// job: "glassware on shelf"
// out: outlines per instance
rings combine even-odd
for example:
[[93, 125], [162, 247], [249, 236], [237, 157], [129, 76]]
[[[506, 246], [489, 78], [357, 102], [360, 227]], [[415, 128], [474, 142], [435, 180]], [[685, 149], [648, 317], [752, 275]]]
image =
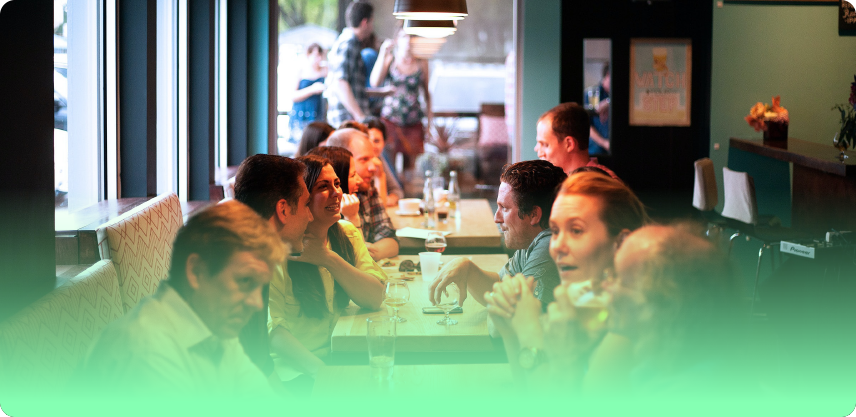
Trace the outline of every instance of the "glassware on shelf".
[[838, 159], [843, 162], [846, 159], [850, 157], [844, 153], [847, 148], [848, 144], [846, 141], [842, 139], [840, 131], [833, 136], [833, 144], [839, 151]]

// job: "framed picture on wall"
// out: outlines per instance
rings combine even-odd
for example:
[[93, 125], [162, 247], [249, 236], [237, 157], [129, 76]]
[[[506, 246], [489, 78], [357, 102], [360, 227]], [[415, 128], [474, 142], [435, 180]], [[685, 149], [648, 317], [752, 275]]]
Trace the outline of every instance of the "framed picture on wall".
[[690, 39], [681, 39], [663, 38], [661, 39], [631, 39], [630, 50], [630, 91], [629, 124], [633, 126], [690, 126], [691, 78], [692, 45]]
[[854, 7], [855, 1], [838, 0], [840, 1], [839, 8], [839, 30], [849, 32], [851, 33], [856, 30], [856, 7]]

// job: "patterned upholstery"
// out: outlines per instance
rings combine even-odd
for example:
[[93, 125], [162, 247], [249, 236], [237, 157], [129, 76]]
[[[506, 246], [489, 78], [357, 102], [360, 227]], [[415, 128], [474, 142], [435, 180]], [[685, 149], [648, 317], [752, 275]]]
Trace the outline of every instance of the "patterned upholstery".
[[112, 221], [99, 227], [97, 231], [99, 251], [102, 259], [111, 259], [116, 267], [125, 313], [134, 307], [140, 299], [155, 292], [160, 282], [166, 278], [172, 251], [172, 245], [178, 230], [183, 224], [181, 205], [178, 198], [173, 192], [155, 198]]
[[63, 388], [77, 366], [82, 361], [95, 338], [106, 325], [124, 314], [116, 272], [111, 260], [102, 260], [35, 302], [0, 325], [0, 383], [0, 391], [14, 388], [30, 391], [35, 388], [45, 393], [56, 392], [51, 389]]

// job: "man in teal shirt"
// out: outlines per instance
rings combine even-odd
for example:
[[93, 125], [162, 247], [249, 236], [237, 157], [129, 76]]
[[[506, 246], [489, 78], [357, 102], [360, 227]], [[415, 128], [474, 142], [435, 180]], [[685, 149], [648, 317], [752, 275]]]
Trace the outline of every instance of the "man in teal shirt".
[[503, 168], [497, 200], [497, 211], [494, 219], [504, 234], [505, 246], [517, 251], [499, 272], [484, 271], [467, 258], [463, 257], [452, 260], [440, 272], [432, 284], [429, 298], [432, 303], [438, 299], [441, 291], [450, 283], [455, 282], [461, 291], [461, 303], [466, 299], [468, 291], [480, 304], [485, 305], [484, 294], [492, 289], [493, 284], [508, 276], [519, 274], [534, 277], [535, 286], [533, 293], [545, 307], [553, 300], [553, 291], [560, 281], [557, 268], [549, 253], [550, 232], [549, 219], [557, 188], [567, 177], [563, 170], [545, 160], [521, 161]]

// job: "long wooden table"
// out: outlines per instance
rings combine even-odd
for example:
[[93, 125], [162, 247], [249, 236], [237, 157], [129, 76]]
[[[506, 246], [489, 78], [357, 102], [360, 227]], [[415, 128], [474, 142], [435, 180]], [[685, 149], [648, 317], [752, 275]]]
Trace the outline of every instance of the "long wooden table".
[[[444, 316], [440, 314], [424, 314], [421, 308], [431, 306], [428, 297], [430, 282], [423, 281], [421, 275], [417, 275], [412, 281], [408, 281], [410, 301], [400, 309], [399, 315], [408, 321], [398, 324], [397, 329], [396, 352], [494, 352], [501, 348], [501, 343], [492, 340], [488, 333], [486, 309], [471, 297], [466, 298], [463, 307], [463, 313], [451, 315], [459, 324], [448, 326], [435, 324]], [[367, 329], [366, 318], [391, 315], [392, 310], [385, 307], [379, 311], [363, 310], [353, 304], [348, 307], [339, 320], [332, 334], [331, 349], [334, 355], [349, 352], [367, 352], [366, 333]], [[481, 268], [492, 271], [499, 271], [509, 258], [503, 254], [473, 255], [468, 256]], [[402, 260], [409, 259], [418, 262], [418, 255], [402, 255], [391, 260], [396, 266], [383, 268], [392, 279], [399, 275], [398, 266]], [[443, 255], [443, 262], [448, 262], [459, 256], [451, 255]]]
[[420, 365], [394, 365], [393, 376], [390, 381], [383, 383], [371, 379], [369, 365], [351, 366], [325, 366], [319, 372], [314, 385], [312, 397], [319, 400], [332, 399], [339, 400], [343, 397], [356, 397], [361, 398], [390, 395], [425, 398], [430, 393], [450, 392], [464, 393], [468, 396], [476, 396], [480, 393], [494, 395], [506, 395], [515, 393], [511, 370], [507, 363], [495, 364], [442, 364]]
[[[471, 253], [498, 252], [501, 248], [501, 235], [497, 225], [493, 222], [494, 216], [487, 199], [461, 199], [461, 218], [449, 218], [446, 223], [439, 222], [436, 230], [453, 232], [446, 237], [448, 246], [447, 250], [460, 253], [463, 251]], [[402, 216], [397, 214], [398, 207], [391, 207], [386, 209], [394, 226], [398, 229], [409, 227], [423, 229], [424, 216]], [[404, 253], [424, 251], [424, 240], [413, 238], [400, 238], [399, 239], [401, 249]]]

